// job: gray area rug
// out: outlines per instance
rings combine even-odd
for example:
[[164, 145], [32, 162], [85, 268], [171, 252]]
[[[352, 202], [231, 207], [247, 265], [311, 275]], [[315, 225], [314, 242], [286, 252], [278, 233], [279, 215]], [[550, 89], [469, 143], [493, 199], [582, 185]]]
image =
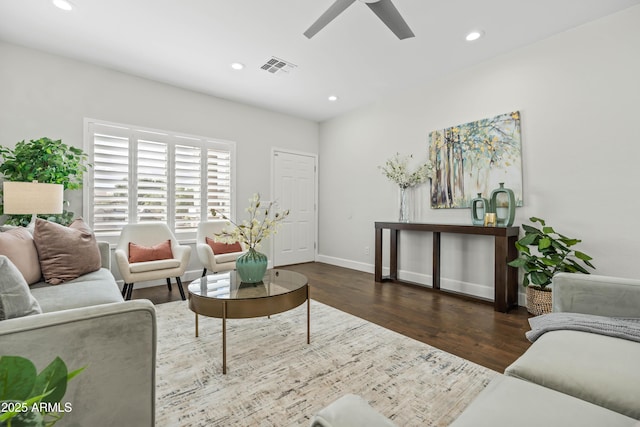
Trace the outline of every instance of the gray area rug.
[[306, 304], [270, 318], [236, 319], [227, 321], [227, 375], [222, 375], [221, 320], [200, 316], [200, 338], [195, 338], [194, 317], [185, 300], [158, 305], [157, 419], [156, 426], [309, 426], [312, 415], [346, 393], [360, 394], [379, 412], [390, 418], [399, 426], [447, 426], [498, 373], [315, 301], [311, 302], [311, 345], [306, 345]]

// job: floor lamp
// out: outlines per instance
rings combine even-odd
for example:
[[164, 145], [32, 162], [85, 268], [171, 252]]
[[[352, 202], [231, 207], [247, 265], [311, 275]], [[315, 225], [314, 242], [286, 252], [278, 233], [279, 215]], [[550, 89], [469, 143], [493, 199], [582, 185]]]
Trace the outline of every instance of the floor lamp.
[[29, 226], [34, 227], [37, 214], [59, 214], [63, 212], [63, 184], [54, 184], [40, 183], [36, 181], [32, 182], [21, 182], [3, 181], [3, 194], [4, 214], [32, 214], [32, 218]]

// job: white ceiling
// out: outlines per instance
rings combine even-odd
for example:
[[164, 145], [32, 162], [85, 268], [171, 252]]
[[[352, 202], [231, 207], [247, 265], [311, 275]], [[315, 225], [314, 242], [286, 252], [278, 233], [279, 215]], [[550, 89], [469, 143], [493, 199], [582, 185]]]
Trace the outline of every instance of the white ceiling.
[[[335, 0], [70, 0], [76, 6], [72, 12], [63, 12], [52, 5], [50, 0], [0, 0], [0, 40], [43, 50], [204, 93], [318, 121], [325, 120], [390, 94], [436, 80], [447, 74], [623, 9], [640, 4], [637, 0], [392, 0], [417, 37], [399, 41], [362, 2], [356, 2], [310, 40], [302, 34]], [[289, 73], [270, 74], [259, 67], [273, 56], [286, 60], [298, 66]], [[481, 29], [487, 34], [477, 42], [466, 42], [463, 37], [472, 29]], [[247, 65], [241, 72], [231, 69], [230, 64], [237, 61]], [[338, 102], [328, 102], [327, 97], [332, 94], [339, 96]]]

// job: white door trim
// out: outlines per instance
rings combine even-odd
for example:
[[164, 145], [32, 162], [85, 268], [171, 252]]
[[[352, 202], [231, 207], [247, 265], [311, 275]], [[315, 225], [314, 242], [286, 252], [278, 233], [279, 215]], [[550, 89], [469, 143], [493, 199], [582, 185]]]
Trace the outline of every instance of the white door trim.
[[[314, 176], [314, 228], [314, 262], [318, 257], [318, 251], [319, 247], [318, 240], [318, 214], [319, 210], [318, 205], [318, 198], [319, 196], [318, 191], [319, 187], [318, 182], [318, 171], [319, 167], [318, 162], [318, 154], [276, 147], [272, 147], [271, 152], [271, 196], [270, 200], [274, 200], [275, 196], [275, 161], [276, 153], [282, 153], [305, 156], [312, 157], [314, 160], [315, 165]], [[274, 254], [274, 265], [275, 263], [275, 240], [277, 237], [277, 233], [272, 240], [271, 238], [270, 247], [271, 253]]]

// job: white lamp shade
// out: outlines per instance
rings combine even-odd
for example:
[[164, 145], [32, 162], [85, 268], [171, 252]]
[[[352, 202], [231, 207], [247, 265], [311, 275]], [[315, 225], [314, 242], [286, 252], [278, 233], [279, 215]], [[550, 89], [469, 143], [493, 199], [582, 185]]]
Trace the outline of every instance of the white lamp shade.
[[57, 214], [63, 212], [63, 185], [59, 184], [52, 184], [33, 182], [17, 182], [3, 181], [3, 201], [5, 214]]

